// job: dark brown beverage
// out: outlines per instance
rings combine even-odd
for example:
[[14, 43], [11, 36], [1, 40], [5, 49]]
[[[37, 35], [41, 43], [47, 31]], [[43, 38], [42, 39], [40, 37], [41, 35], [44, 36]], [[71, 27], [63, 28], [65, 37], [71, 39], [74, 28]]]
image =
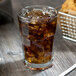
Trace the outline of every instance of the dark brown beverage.
[[[35, 9], [31, 11], [26, 13], [25, 16], [25, 18], [28, 17], [28, 21], [26, 18], [26, 22], [22, 21], [19, 19], [19, 23], [21, 32], [21, 36], [22, 35], [24, 40], [23, 43], [24, 50], [25, 56], [25, 60], [29, 62], [30, 63], [40, 64], [49, 62], [51, 60], [52, 56], [53, 41], [56, 28], [57, 17], [56, 19], [54, 11], [51, 15], [47, 12], [43, 12], [42, 10], [35, 10]], [[54, 12], [54, 16], [53, 14]]]

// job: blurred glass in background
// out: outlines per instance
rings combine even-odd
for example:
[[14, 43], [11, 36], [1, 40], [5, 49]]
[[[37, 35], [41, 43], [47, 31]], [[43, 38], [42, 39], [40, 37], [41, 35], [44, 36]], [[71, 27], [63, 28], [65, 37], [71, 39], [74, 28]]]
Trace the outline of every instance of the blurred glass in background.
[[11, 0], [0, 0], [0, 25], [2, 25], [13, 22], [12, 11], [12, 7]]

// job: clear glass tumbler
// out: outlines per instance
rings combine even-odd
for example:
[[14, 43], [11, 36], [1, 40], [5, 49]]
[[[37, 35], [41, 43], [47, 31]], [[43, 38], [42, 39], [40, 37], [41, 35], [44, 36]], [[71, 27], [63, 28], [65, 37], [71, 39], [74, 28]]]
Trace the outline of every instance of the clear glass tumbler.
[[53, 52], [52, 47], [53, 49], [53, 42], [56, 29], [57, 19], [57, 10], [54, 8], [49, 6], [37, 5], [33, 5], [31, 6], [27, 6], [24, 8], [23, 8], [19, 11], [18, 18], [20, 31], [23, 43], [22, 45], [24, 50], [24, 62], [28, 68], [32, 69], [33, 70], [43, 70], [51, 66], [52, 66]]

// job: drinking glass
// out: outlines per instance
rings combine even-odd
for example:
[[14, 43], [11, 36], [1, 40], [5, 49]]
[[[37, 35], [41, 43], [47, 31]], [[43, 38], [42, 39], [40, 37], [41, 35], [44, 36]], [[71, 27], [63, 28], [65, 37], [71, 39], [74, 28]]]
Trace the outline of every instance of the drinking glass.
[[23, 8], [19, 11], [18, 18], [20, 31], [22, 39], [22, 44], [24, 52], [24, 62], [27, 67], [33, 70], [43, 70], [51, 66], [52, 66], [53, 54], [53, 42], [56, 29], [57, 19], [57, 10], [54, 8], [49, 6], [39, 5], [30, 5], [32, 6], [27, 6]]

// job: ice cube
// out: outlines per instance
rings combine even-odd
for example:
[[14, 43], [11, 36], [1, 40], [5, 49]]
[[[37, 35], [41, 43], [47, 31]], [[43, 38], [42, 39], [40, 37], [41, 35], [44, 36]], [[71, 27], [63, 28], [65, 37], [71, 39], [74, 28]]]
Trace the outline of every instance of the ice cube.
[[30, 17], [37, 16], [43, 16], [43, 14], [41, 10], [37, 9], [35, 9], [31, 10], [28, 14], [28, 16], [32, 16]]
[[42, 24], [41, 27], [46, 27], [48, 25], [46, 24]]
[[32, 17], [31, 22], [31, 24], [36, 24], [38, 22], [37, 17]]

